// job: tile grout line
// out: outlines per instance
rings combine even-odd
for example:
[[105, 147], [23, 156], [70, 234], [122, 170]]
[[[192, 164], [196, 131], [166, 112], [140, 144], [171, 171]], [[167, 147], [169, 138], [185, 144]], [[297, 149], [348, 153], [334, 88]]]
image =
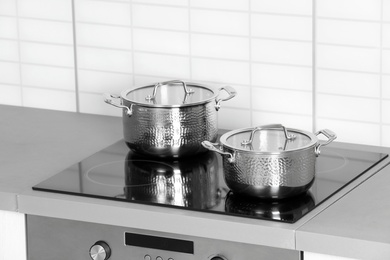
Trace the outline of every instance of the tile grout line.
[[79, 94], [78, 67], [77, 50], [77, 46], [76, 27], [76, 23], [75, 4], [75, 0], [72, 0], [72, 22], [73, 36], [73, 40], [74, 60], [74, 70], [75, 80], [75, 84], [76, 112], [79, 113], [80, 113], [80, 98]]
[[312, 131], [316, 133], [317, 125], [317, 76], [316, 71], [317, 73], [316, 52], [316, 43], [317, 45], [316, 39], [317, 41], [316, 32], [316, 0], [312, 0]]
[[249, 83], [249, 89], [250, 97], [251, 97], [249, 101], [250, 121], [250, 126], [254, 126], [253, 111], [253, 81], [252, 77], [253, 75], [252, 68], [253, 70], [252, 50], [252, 10], [251, 1], [249, 0], [248, 2], [249, 20], [249, 24], [248, 22], [249, 28], [249, 32], [248, 30], [249, 36]]
[[135, 74], [135, 61], [134, 52], [135, 54], [134, 47], [134, 31], [133, 10], [133, 0], [130, 0], [129, 5], [130, 3], [130, 18], [131, 32], [130, 30], [131, 36], [131, 55], [132, 75], [132, 79], [133, 87], [137, 86], [136, 85]]
[[384, 0], [381, 0], [380, 26], [380, 68], [379, 72], [380, 74], [379, 81], [380, 93], [380, 97], [379, 102], [380, 106], [379, 110], [380, 112], [379, 125], [379, 139], [380, 137], [379, 144], [382, 146], [384, 142], [383, 141], [384, 138], [383, 133], [383, 95], [382, 97], [383, 89], [383, 32], [383, 21], [384, 19], [383, 14]]
[[189, 43], [188, 47], [189, 55], [189, 77], [191, 80], [192, 82], [193, 78], [193, 69], [192, 62], [193, 64], [192, 47], [192, 34], [191, 17], [191, 0], [188, 0], [187, 6], [188, 8], [188, 39]]
[[19, 19], [20, 19], [19, 15], [18, 0], [15, 1], [15, 6], [17, 15], [16, 19], [17, 23], [17, 34], [18, 52], [18, 57], [19, 77], [20, 95], [21, 106], [24, 106], [23, 84], [22, 77], [22, 67], [21, 54], [20, 27]]

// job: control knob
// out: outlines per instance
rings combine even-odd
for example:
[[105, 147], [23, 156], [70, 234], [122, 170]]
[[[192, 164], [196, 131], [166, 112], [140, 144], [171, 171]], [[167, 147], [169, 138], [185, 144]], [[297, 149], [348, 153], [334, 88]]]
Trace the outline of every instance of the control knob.
[[89, 252], [91, 259], [96, 260], [107, 260], [110, 258], [111, 254], [111, 250], [109, 246], [106, 242], [102, 241], [98, 241], [90, 248]]

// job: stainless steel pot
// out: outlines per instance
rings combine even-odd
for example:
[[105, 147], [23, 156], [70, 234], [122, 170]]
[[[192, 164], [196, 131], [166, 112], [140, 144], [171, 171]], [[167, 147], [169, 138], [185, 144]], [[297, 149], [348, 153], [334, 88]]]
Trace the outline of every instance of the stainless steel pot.
[[[224, 176], [227, 186], [235, 193], [247, 195], [261, 198], [280, 199], [294, 196], [307, 191], [311, 186], [314, 180], [315, 174], [315, 167], [316, 157], [319, 156], [321, 147], [330, 143], [337, 137], [332, 131], [326, 129], [319, 131], [315, 134], [301, 130], [285, 128], [283, 125], [276, 124], [236, 130], [228, 132], [221, 136], [220, 141], [221, 144], [214, 144], [208, 141], [201, 142], [204, 147], [223, 156], [223, 166]], [[319, 141], [317, 137], [321, 133], [329, 139], [324, 143]]]
[[[123, 124], [124, 138], [129, 148], [138, 153], [164, 158], [165, 157], [172, 157], [177, 158], [196, 154], [207, 151], [202, 147], [201, 143], [203, 140], [212, 141], [216, 141], [218, 128], [217, 112], [220, 108], [221, 102], [231, 99], [236, 95], [236, 91], [232, 87], [226, 86], [216, 90], [212, 88], [193, 83], [186, 83], [183, 81], [175, 80], [142, 87], [132, 90], [126, 90], [122, 92], [120, 96], [105, 94], [104, 101], [109, 104], [123, 109]], [[228, 95], [225, 99], [218, 96], [222, 90], [226, 91]]]

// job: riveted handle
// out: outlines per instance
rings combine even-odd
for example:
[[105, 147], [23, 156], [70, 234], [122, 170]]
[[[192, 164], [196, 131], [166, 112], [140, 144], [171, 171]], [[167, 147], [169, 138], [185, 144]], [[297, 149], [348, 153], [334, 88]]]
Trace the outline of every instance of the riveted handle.
[[122, 105], [120, 101], [118, 102], [113, 101], [116, 100], [120, 100], [120, 96], [107, 93], [105, 93], [103, 94], [104, 100], [104, 102], [108, 104], [119, 108], [126, 109], [126, 115], [131, 116], [132, 116], [133, 111], [132, 110], [133, 104], [131, 104], [130, 108], [124, 105]]
[[235, 161], [235, 156], [232, 154], [228, 152], [224, 152], [220, 149], [215, 146], [219, 146], [220, 145], [216, 143], [212, 143], [208, 141], [204, 141], [201, 143], [203, 147], [211, 151], [218, 153], [222, 155], [225, 155], [229, 157], [228, 160], [230, 163], [234, 163]]
[[321, 147], [329, 144], [334, 141], [337, 137], [337, 135], [332, 131], [328, 129], [323, 129], [318, 131], [314, 134], [317, 136], [321, 134], [328, 138], [328, 140], [324, 143], [322, 143], [318, 142], [317, 147], [316, 145], [315, 149], [316, 156], [319, 156], [321, 151], [320, 150]]
[[217, 111], [219, 110], [221, 106], [221, 102], [224, 101], [230, 100], [231, 98], [235, 97], [237, 93], [235, 89], [230, 86], [226, 86], [219, 88], [219, 92], [221, 92], [223, 90], [227, 92], [229, 96], [225, 98], [216, 99], [216, 103], [215, 108]]

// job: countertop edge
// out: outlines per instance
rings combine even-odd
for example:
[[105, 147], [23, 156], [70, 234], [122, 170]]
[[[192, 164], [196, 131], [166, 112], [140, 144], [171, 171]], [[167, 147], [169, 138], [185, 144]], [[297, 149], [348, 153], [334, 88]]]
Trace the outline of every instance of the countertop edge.
[[[244, 222], [239, 218], [231, 216], [217, 215], [209, 213], [186, 211], [176, 209], [135, 204], [112, 201], [108, 203], [104, 200], [57, 194], [47, 194], [44, 192], [30, 190], [19, 195], [19, 212], [25, 214], [38, 215], [50, 217], [76, 220], [102, 224], [119, 226], [184, 235], [231, 241], [235, 242], [267, 246], [295, 250], [295, 225], [284, 225], [277, 222], [269, 223], [269, 221], [265, 221], [254, 219], [248, 219]], [[240, 230], [240, 234], [246, 234], [237, 236], [237, 230]]]

